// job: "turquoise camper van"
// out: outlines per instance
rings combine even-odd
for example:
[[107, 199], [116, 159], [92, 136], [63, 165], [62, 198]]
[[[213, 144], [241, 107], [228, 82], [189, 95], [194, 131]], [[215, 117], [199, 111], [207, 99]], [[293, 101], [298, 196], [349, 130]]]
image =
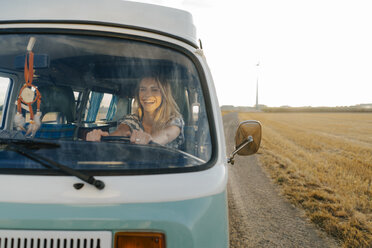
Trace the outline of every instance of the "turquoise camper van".
[[[1, 5], [0, 26], [0, 248], [72, 248], [177, 247], [193, 247], [212, 248], [229, 246], [227, 196], [227, 163], [232, 161], [235, 154], [248, 155], [256, 152], [260, 142], [261, 128], [259, 122], [247, 121], [237, 127], [236, 150], [227, 160], [221, 115], [212, 78], [192, 21], [192, 17], [188, 12], [154, 5], [116, 0], [55, 1], [43, 0], [4, 0]], [[156, 87], [149, 90], [160, 94], [161, 103], [169, 100], [178, 114], [178, 123], [170, 125], [178, 138], [176, 145], [163, 144], [147, 133], [145, 123], [143, 129], [130, 128], [128, 135], [114, 135], [128, 115], [138, 117], [143, 98], [137, 99], [142, 94], [142, 79], [149, 76], [167, 81], [170, 97]], [[99, 140], [88, 139], [93, 132], [102, 134]], [[140, 142], [140, 136], [133, 140], [134, 134], [150, 138], [145, 142]], [[143, 104], [152, 105], [149, 100]]]

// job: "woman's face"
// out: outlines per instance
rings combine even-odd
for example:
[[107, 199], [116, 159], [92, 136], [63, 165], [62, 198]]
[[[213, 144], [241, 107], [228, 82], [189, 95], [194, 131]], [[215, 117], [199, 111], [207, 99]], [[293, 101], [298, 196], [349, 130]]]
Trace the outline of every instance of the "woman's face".
[[150, 113], [151, 114], [161, 105], [162, 99], [161, 91], [157, 82], [154, 78], [145, 78], [141, 80], [139, 87], [139, 97], [140, 103], [144, 110], [144, 112]]

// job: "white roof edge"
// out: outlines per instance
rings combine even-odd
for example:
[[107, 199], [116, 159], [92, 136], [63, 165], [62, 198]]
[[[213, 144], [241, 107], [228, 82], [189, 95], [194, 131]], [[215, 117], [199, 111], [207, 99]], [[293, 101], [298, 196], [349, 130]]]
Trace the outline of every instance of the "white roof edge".
[[1, 9], [0, 22], [25, 21], [46, 21], [91, 22], [103, 23], [128, 26], [148, 30], [153, 30], [161, 33], [165, 33], [188, 41], [195, 45], [197, 44], [196, 33], [196, 29], [194, 25], [192, 15], [187, 11], [167, 7], [150, 4], [119, 0], [65, 0], [61, 1], [39, 0], [7, 0], [1, 4]]

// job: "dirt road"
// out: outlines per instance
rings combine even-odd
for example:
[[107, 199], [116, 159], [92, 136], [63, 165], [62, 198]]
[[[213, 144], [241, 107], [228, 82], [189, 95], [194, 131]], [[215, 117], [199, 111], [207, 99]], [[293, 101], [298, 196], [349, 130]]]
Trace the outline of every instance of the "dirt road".
[[[270, 179], [258, 163], [257, 155], [245, 157], [236, 156], [235, 165], [229, 165], [229, 178], [228, 189], [230, 232], [230, 247], [322, 247], [339, 247], [335, 241], [327, 237], [313, 226], [305, 217], [303, 211], [296, 208], [287, 201], [284, 197], [280, 195], [276, 185]], [[227, 152], [230, 153], [234, 147], [233, 139], [234, 141], [235, 132], [239, 122], [236, 113], [223, 116], [227, 146]]]

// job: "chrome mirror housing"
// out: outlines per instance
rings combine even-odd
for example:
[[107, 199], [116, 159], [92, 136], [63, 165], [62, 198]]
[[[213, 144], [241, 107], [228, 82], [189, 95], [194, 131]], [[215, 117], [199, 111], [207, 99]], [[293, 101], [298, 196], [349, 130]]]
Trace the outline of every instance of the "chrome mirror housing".
[[259, 121], [250, 120], [248, 121], [244, 121], [240, 123], [235, 136], [235, 150], [231, 154], [228, 160], [228, 163], [234, 164], [234, 157], [236, 154], [244, 156], [251, 155], [257, 152], [260, 146], [262, 131], [262, 127]]

